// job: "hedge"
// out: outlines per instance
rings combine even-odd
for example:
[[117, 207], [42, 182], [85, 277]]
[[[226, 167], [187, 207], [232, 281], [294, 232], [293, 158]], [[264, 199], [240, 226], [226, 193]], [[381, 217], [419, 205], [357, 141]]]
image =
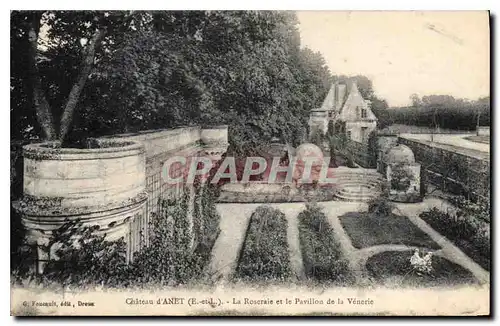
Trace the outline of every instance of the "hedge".
[[287, 237], [287, 221], [285, 215], [280, 211], [267, 206], [259, 206], [253, 213], [251, 217], [235, 274], [236, 278], [245, 281], [281, 281], [289, 279], [292, 273], [289, 256]]
[[200, 256], [201, 260], [204, 265], [207, 264], [210, 258], [212, 249], [220, 232], [220, 215], [216, 209], [215, 203], [218, 196], [218, 190], [216, 186], [211, 185], [201, 187], [197, 187], [195, 196], [193, 218], [194, 235], [195, 243], [195, 253]]
[[353, 276], [348, 267], [348, 261], [342, 255], [339, 245], [334, 236], [333, 231], [325, 215], [317, 205], [307, 205], [306, 209], [298, 214], [300, 246], [305, 270], [307, 277], [320, 281], [331, 281], [338, 284], [352, 284], [354, 280]]

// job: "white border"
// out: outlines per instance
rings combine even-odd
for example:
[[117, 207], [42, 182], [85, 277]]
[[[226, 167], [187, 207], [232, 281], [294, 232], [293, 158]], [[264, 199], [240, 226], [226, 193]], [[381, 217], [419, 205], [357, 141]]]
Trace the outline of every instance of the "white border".
[[[202, 1], [168, 1], [163, 2], [150, 0], [132, 1], [128, 0], [118, 1], [87, 0], [78, 2], [65, 0], [55, 1], [29, 1], [1, 2], [2, 7], [0, 23], [2, 25], [1, 32], [3, 51], [1, 51], [4, 76], [1, 87], [3, 107], [0, 111], [2, 153], [7, 153], [10, 142], [10, 122], [8, 110], [10, 106], [9, 81], [7, 74], [10, 69], [9, 28], [10, 10], [17, 9], [73, 9], [166, 9], [174, 10], [201, 9], [269, 9], [294, 10], [485, 10], [490, 9], [493, 15], [498, 15], [500, 2], [496, 0], [463, 0], [445, 1], [429, 0], [409, 1], [387, 0], [362, 0], [330, 1], [309, 0], [305, 1], [291, 0], [272, 1], [268, 0], [238, 1], [232, 0]], [[1, 303], [3, 308], [1, 314], [1, 325], [10, 325], [17, 321], [10, 317], [10, 278], [8, 265], [10, 260], [8, 252], [10, 235], [8, 221], [10, 212], [8, 212], [10, 192], [7, 186], [10, 182], [9, 169], [10, 161], [6, 154], [2, 156], [1, 164], [2, 206], [4, 213], [0, 216], [3, 220], [1, 237], [4, 241], [1, 260], [3, 264], [2, 275]], [[497, 178], [495, 178], [494, 195], [495, 210], [493, 219], [496, 219], [500, 193]], [[60, 320], [64, 324], [69, 323], [100, 324], [104, 320], [76, 320]], [[54, 320], [42, 320], [26, 320], [23, 324], [28, 325], [33, 324], [50, 325]], [[495, 100], [492, 109], [498, 109], [498, 84], [495, 86]], [[438, 324], [436, 320], [425, 319], [417, 321], [427, 325]], [[113, 323], [136, 322], [145, 322], [133, 319], [129, 320], [113, 320]], [[264, 321], [254, 321], [251, 323], [270, 324], [278, 320], [266, 320]], [[499, 113], [495, 113], [494, 126], [499, 126]], [[494, 150], [494, 161], [498, 161], [498, 151]], [[495, 221], [495, 232], [498, 236], [498, 227], [500, 223]], [[179, 320], [168, 320], [168, 324], [178, 324]], [[494, 134], [494, 145], [498, 146], [499, 141]], [[333, 319], [328, 322], [341, 323], [345, 321]], [[496, 247], [494, 261], [498, 261], [498, 252]], [[364, 320], [350, 320], [356, 325]], [[498, 67], [494, 64], [495, 70], [491, 72], [496, 76]], [[494, 33], [495, 43], [498, 43], [498, 34]], [[440, 320], [440, 322], [455, 323], [451, 320]], [[494, 300], [495, 304], [494, 308], [498, 308], [498, 300]], [[468, 322], [474, 323], [479, 322], [468, 319]], [[193, 323], [199, 320], [191, 320], [187, 323]], [[410, 319], [403, 322], [415, 322]], [[299, 322], [307, 321], [300, 318]], [[231, 323], [236, 320], [226, 320]], [[497, 283], [493, 281], [492, 286]], [[378, 320], [384, 322], [387, 320]]]

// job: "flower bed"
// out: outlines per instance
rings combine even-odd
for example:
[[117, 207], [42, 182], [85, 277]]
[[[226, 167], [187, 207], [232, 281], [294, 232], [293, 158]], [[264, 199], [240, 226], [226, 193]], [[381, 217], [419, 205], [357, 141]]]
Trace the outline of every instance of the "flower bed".
[[381, 282], [387, 285], [418, 286], [446, 286], [464, 284], [477, 284], [478, 280], [468, 270], [441, 257], [433, 256], [432, 261], [432, 271], [428, 273], [419, 273], [410, 265], [410, 259], [413, 254], [412, 251], [397, 252], [395, 251], [388, 251], [373, 256], [368, 259], [366, 266], [369, 273], [377, 282]]
[[285, 215], [279, 210], [264, 206], [260, 206], [254, 212], [251, 217], [238, 264], [235, 275], [236, 278], [244, 281], [283, 281], [289, 279], [291, 275], [291, 267], [290, 263], [287, 239], [287, 221]]
[[423, 212], [418, 216], [421, 218], [433, 228], [451, 241], [466, 254], [484, 268], [490, 271], [490, 258], [491, 256], [489, 223], [482, 222], [476, 219], [472, 216], [466, 216], [462, 213], [457, 216], [443, 212], [435, 208]]
[[382, 244], [400, 244], [410, 246], [424, 247], [431, 249], [440, 249], [440, 246], [436, 243], [425, 233], [416, 226], [405, 216], [399, 216], [391, 213], [386, 215], [363, 212], [349, 212], [339, 218], [344, 229], [351, 239], [353, 246], [359, 249]]
[[353, 277], [348, 267], [348, 261], [341, 255], [339, 244], [334, 237], [333, 232], [324, 213], [316, 206], [308, 205], [306, 209], [298, 215], [300, 246], [306, 274], [308, 277], [320, 281], [331, 281], [337, 284], [351, 284], [353, 281]]

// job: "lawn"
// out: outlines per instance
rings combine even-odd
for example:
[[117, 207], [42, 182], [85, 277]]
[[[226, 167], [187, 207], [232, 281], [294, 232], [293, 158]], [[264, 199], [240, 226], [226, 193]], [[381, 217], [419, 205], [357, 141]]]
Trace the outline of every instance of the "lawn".
[[422, 247], [432, 249], [440, 249], [440, 246], [436, 243], [426, 234], [416, 226], [406, 217], [393, 214], [383, 216], [376, 216], [370, 213], [362, 212], [351, 212], [345, 214], [339, 218], [344, 229], [351, 239], [353, 246], [359, 249], [377, 245], [388, 244], [400, 244], [410, 246]]
[[414, 253], [411, 251], [398, 252], [394, 251], [388, 251], [370, 257], [367, 262], [366, 267], [371, 276], [377, 281], [387, 284], [418, 287], [423, 286], [427, 287], [432, 286], [448, 286], [464, 284], [478, 284], [478, 280], [468, 270], [441, 257], [433, 256], [432, 263], [433, 270], [428, 274], [424, 273], [418, 274], [413, 269], [410, 264], [410, 258]]

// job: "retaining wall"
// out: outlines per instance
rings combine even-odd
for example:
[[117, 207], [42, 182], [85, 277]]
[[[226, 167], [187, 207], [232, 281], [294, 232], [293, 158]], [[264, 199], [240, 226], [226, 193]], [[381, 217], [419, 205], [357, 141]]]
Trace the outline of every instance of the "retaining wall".
[[398, 142], [411, 148], [415, 156], [415, 160], [421, 165], [424, 181], [424, 183], [430, 183], [444, 191], [460, 195], [486, 198], [490, 198], [490, 162], [484, 153], [478, 153], [475, 155], [470, 151], [461, 151], [459, 147], [455, 150], [450, 146], [446, 146], [438, 144], [431, 144], [425, 141], [413, 140], [401, 137], [399, 137]]
[[[24, 169], [23, 196], [14, 205], [21, 215], [28, 234], [28, 242], [40, 247], [48, 242], [53, 231], [59, 227], [68, 219], [78, 219], [89, 225], [100, 225], [100, 232], [105, 232], [110, 239], [124, 238], [128, 245], [127, 252], [128, 259], [133, 259], [133, 253], [149, 243], [148, 227], [152, 214], [159, 211], [159, 199], [177, 199], [184, 191], [185, 185], [181, 183], [174, 185], [167, 184], [162, 177], [163, 163], [172, 156], [181, 156], [186, 157], [211, 153], [210, 158], [217, 159], [227, 150], [227, 125], [204, 130], [199, 127], [188, 127], [169, 130], [160, 130], [146, 131], [133, 134], [120, 134], [91, 140], [92, 148], [59, 148], [56, 143], [43, 143], [26, 145], [23, 149]], [[38, 249], [38, 260], [42, 262], [50, 257], [50, 252], [44, 252]], [[178, 172], [184, 173], [184, 167], [180, 167]], [[39, 272], [43, 270], [43, 265], [38, 265]]]

